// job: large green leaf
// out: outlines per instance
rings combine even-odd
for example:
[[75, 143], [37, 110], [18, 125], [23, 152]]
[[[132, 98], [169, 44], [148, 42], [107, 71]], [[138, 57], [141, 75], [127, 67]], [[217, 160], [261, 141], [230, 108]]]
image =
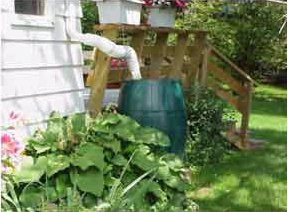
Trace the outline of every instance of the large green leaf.
[[84, 143], [77, 149], [76, 150], [72, 157], [71, 162], [74, 166], [79, 166], [82, 170], [86, 170], [89, 167], [94, 166], [98, 168], [98, 169], [102, 171], [105, 165], [104, 159], [103, 148], [96, 145], [97, 144], [89, 143]]
[[187, 185], [180, 177], [180, 176], [171, 175], [170, 178], [169, 178], [165, 180], [164, 179], [164, 183], [170, 187], [182, 192], [183, 190], [184, 192], [187, 187]]
[[105, 126], [106, 124], [106, 126], [109, 125], [107, 126], [111, 125], [115, 125], [119, 123], [120, 121], [121, 123], [121, 116], [118, 114], [107, 113], [105, 114], [100, 118], [102, 118], [101, 121], [101, 125]]
[[64, 119], [59, 113], [53, 112], [50, 117], [47, 123], [47, 130], [43, 133], [44, 141], [51, 143], [54, 143], [62, 139], [64, 139], [65, 133], [66, 124]]
[[181, 159], [177, 156], [173, 154], [166, 154], [162, 159], [161, 161], [165, 164], [172, 170], [176, 172], [180, 172], [183, 169], [184, 165]]
[[48, 177], [50, 177], [60, 171], [65, 169], [69, 167], [70, 163], [70, 159], [69, 157], [64, 155], [60, 155], [50, 154], [51, 155], [47, 155], [47, 168], [46, 172]]
[[151, 180], [145, 179], [144, 179], [138, 185], [131, 189], [132, 190], [127, 193], [127, 200], [129, 205], [134, 205], [135, 209], [136, 208], [148, 209], [151, 207], [151, 203], [149, 202], [149, 198], [150, 200], [152, 194], [158, 199], [164, 201], [167, 199], [165, 192], [163, 191], [162, 190], [159, 184]]
[[14, 175], [14, 178], [15, 182], [19, 183], [22, 182], [28, 182], [26, 183], [33, 182], [37, 182], [42, 177], [46, 170], [47, 164], [47, 159], [45, 156], [41, 156], [38, 158], [37, 158], [35, 164], [33, 158], [29, 156], [25, 156], [21, 161], [21, 164], [19, 170], [16, 171]]
[[72, 121], [72, 128], [74, 133], [76, 134], [80, 132], [83, 133], [85, 133], [87, 128], [86, 125], [86, 115], [84, 114], [76, 113], [78, 114], [74, 114], [71, 119]]
[[94, 168], [89, 168], [88, 170], [84, 171], [82, 171], [76, 174], [75, 179], [77, 185], [81, 191], [91, 193], [97, 196], [101, 196], [104, 188], [104, 180], [103, 173], [100, 171]]
[[32, 146], [33, 149], [36, 150], [36, 153], [39, 154], [49, 151], [51, 148], [51, 144], [47, 142], [44, 141], [43, 138], [40, 138], [36, 136], [35, 137], [29, 138], [27, 142], [30, 146]]
[[33, 185], [32, 185], [22, 190], [22, 191], [19, 198], [20, 202], [23, 204], [24, 208], [28, 208], [28, 207], [32, 208], [36, 208], [37, 206], [41, 205], [41, 204], [45, 199], [45, 192], [44, 188], [39, 187], [39, 186], [37, 187]]
[[161, 146], [165, 147], [170, 145], [170, 142], [169, 137], [160, 131], [156, 129], [147, 127], [143, 127], [136, 132], [136, 142], [138, 143], [151, 144], [157, 146]]
[[170, 170], [168, 166], [163, 165], [158, 168], [156, 178], [159, 179], [164, 180], [168, 180], [170, 178], [171, 174]]
[[131, 162], [133, 164], [139, 167], [140, 168], [145, 171], [149, 171], [150, 170], [158, 167], [159, 165], [158, 161], [157, 161], [152, 153], [147, 152], [147, 146], [145, 149], [145, 146], [141, 146], [138, 151], [137, 150]]
[[111, 161], [114, 165], [119, 166], [125, 166], [128, 162], [128, 161], [123, 155], [119, 154], [117, 155], [115, 155]]
[[111, 141], [103, 140], [101, 143], [101, 144], [103, 147], [111, 149], [114, 153], [118, 153], [121, 149], [121, 142], [118, 140], [114, 138], [115, 139], [109, 140]]
[[67, 174], [59, 174], [58, 176], [57, 174], [56, 183], [56, 188], [55, 186], [57, 193], [58, 197], [61, 198], [65, 197], [67, 194], [67, 189], [68, 187], [72, 187], [72, 185], [70, 181], [69, 175]]
[[45, 194], [49, 202], [54, 202], [58, 199], [58, 195], [56, 190], [55, 187], [49, 186], [50, 187], [46, 187], [45, 190]]
[[86, 122], [86, 115], [84, 114], [77, 113], [67, 118], [66, 123], [66, 129], [67, 137], [70, 143], [75, 144], [80, 142], [85, 138], [85, 134], [87, 129]]

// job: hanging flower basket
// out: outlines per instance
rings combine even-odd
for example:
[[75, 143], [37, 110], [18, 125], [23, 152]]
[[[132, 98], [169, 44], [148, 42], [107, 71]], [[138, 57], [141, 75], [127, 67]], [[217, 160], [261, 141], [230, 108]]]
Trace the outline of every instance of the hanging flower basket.
[[148, 24], [149, 24], [154, 27], [174, 27], [175, 22], [176, 10], [175, 8], [169, 8], [155, 7], [151, 7], [148, 19]]
[[140, 21], [142, 5], [143, 4], [145, 3], [140, 0], [95, 0], [98, 7], [99, 19], [100, 24], [112, 24], [110, 23], [119, 24], [140, 25]]

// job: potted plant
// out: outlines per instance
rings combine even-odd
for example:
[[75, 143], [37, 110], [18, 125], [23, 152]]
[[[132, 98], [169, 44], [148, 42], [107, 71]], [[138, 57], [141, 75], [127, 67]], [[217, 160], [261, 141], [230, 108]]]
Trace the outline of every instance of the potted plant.
[[145, 1], [145, 5], [148, 10], [149, 15], [148, 18], [148, 24], [155, 27], [172, 27], [174, 26], [176, 13], [177, 11], [181, 11], [185, 8], [187, 7], [188, 0], [143, 0]]
[[145, 3], [141, 0], [95, 0], [98, 8], [99, 18], [100, 25], [101, 24], [124, 24], [139, 25], [140, 23], [141, 12], [142, 6]]

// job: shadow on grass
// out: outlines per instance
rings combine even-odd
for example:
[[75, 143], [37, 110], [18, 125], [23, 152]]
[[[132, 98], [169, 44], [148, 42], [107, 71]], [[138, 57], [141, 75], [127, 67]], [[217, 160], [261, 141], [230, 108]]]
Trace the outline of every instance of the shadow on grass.
[[200, 172], [196, 177], [196, 183], [194, 187], [211, 188], [210, 193], [206, 196], [199, 198], [195, 195], [195, 201], [199, 204], [201, 211], [282, 211], [286, 211], [286, 138], [286, 133], [273, 130], [261, 130], [257, 129], [252, 131], [257, 135], [268, 137], [272, 142], [266, 143], [266, 145], [260, 149], [244, 152], [235, 152], [226, 158], [222, 163], [214, 165], [210, 165], [202, 168]]

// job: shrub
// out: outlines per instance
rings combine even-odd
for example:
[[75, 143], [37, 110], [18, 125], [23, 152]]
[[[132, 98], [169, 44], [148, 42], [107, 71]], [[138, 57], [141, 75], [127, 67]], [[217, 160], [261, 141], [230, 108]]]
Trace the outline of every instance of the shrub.
[[188, 92], [188, 99], [186, 103], [188, 119], [188, 140], [186, 146], [186, 159], [194, 165], [204, 165], [210, 163], [215, 163], [219, 162], [228, 151], [231, 146], [226, 139], [222, 134], [225, 124], [223, 117], [225, 107], [225, 103], [216, 97], [211, 91], [204, 88], [199, 87], [195, 87]]
[[[181, 160], [174, 155], [166, 154], [162, 149], [170, 143], [167, 136], [155, 129], [143, 127], [128, 117], [117, 114], [111, 107], [106, 112], [92, 120], [88, 115], [78, 114], [65, 118], [56, 113], [51, 116], [46, 130], [37, 132], [29, 139], [26, 148], [26, 156], [22, 162], [21, 167], [12, 177], [13, 189], [9, 186], [10, 192], [6, 190], [6, 194], [11, 195], [20, 203], [22, 209], [29, 208], [42, 211], [80, 211], [85, 209], [102, 211], [111, 210], [152, 210], [157, 211], [178, 210], [190, 210], [194, 203], [185, 198], [185, 190], [189, 184], [181, 178], [185, 168]], [[17, 208], [6, 199], [1, 198], [5, 203], [6, 210], [19, 211], [19, 203]]]

